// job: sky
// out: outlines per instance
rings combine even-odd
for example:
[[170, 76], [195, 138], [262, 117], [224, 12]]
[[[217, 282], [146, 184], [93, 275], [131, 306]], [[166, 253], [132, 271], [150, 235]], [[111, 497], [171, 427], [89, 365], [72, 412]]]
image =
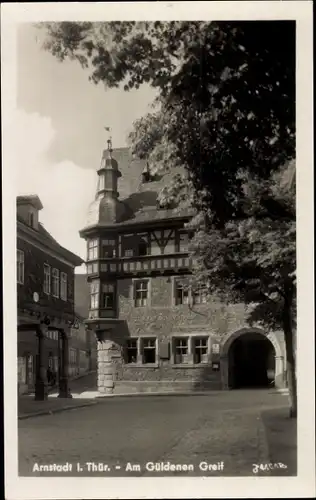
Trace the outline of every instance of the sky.
[[[126, 138], [135, 120], [147, 113], [155, 95], [154, 90], [144, 84], [139, 90], [127, 92], [120, 89], [107, 89], [101, 84], [97, 86], [88, 80], [89, 72], [82, 69], [78, 63], [70, 61], [59, 62], [49, 53], [42, 49], [42, 43], [45, 33], [29, 24], [19, 26], [17, 45], [17, 105], [15, 125], [15, 136], [17, 140], [17, 195], [26, 194], [38, 194], [44, 207], [40, 214], [40, 220], [51, 234], [63, 246], [85, 259], [86, 249], [85, 241], [80, 238], [78, 231], [85, 226], [86, 215], [89, 203], [93, 200], [97, 181], [96, 171], [100, 164], [102, 151], [105, 147], [108, 134], [103, 128], [109, 126], [112, 130], [113, 148], [127, 146]], [[81, 267], [76, 272], [83, 272], [85, 268]]]

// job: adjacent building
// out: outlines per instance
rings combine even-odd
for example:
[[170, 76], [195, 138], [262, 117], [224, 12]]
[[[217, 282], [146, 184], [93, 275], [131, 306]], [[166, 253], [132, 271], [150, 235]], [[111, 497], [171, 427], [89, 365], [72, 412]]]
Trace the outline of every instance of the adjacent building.
[[[55, 383], [59, 384], [60, 396], [69, 397], [68, 376], [74, 374], [73, 365], [79, 365], [79, 372], [89, 364], [89, 347], [87, 343], [85, 326], [81, 317], [75, 315], [74, 302], [74, 268], [82, 264], [82, 259], [60, 245], [43, 226], [39, 220], [39, 213], [43, 207], [38, 195], [17, 196], [17, 279], [18, 353], [18, 394], [34, 392], [37, 399], [44, 399], [47, 395], [47, 387]], [[72, 354], [74, 350], [84, 352], [79, 360]]]
[[86, 225], [79, 234], [87, 241], [87, 283], [81, 282], [81, 288], [89, 297], [88, 326], [96, 335], [98, 342], [98, 388], [101, 393], [144, 391], [224, 389], [239, 387], [274, 385], [282, 388], [285, 383], [285, 352], [282, 332], [268, 332], [247, 325], [247, 312], [244, 304], [227, 306], [208, 297], [203, 288], [192, 288], [189, 283], [192, 263], [188, 248], [190, 236], [185, 226], [193, 214], [193, 210], [181, 206], [171, 209], [162, 209], [157, 202], [158, 191], [171, 180], [168, 175], [161, 178], [151, 175], [146, 163], [133, 160], [128, 149], [118, 149], [113, 152], [111, 141], [104, 152], [99, 170], [96, 196], [89, 207]]

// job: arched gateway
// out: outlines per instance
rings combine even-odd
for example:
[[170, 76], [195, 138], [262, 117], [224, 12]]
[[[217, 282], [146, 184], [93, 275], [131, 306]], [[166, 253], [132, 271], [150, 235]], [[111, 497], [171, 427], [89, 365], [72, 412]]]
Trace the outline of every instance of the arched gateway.
[[284, 357], [278, 340], [274, 332], [267, 333], [258, 328], [243, 328], [226, 336], [222, 345], [221, 360], [221, 369], [222, 387], [226, 389], [272, 387], [274, 386], [278, 388], [284, 387]]

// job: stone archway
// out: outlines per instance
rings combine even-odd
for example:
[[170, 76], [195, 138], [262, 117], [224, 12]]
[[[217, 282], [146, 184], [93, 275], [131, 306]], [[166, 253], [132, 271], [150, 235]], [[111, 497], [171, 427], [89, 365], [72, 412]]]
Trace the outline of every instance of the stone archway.
[[230, 389], [230, 380], [229, 352], [234, 342], [245, 334], [258, 334], [270, 341], [274, 349], [275, 367], [274, 384], [276, 388], [280, 388], [284, 387], [284, 358], [281, 347], [275, 333], [271, 332], [267, 333], [263, 330], [259, 328], [243, 328], [241, 329], [226, 335], [223, 341], [221, 349], [221, 380], [223, 389]]

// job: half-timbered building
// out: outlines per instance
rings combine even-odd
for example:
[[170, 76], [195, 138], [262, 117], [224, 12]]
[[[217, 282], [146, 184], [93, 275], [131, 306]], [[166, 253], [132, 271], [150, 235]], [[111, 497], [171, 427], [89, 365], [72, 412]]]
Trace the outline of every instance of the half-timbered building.
[[152, 177], [144, 162], [133, 160], [128, 149], [116, 149], [113, 153], [111, 142], [102, 155], [95, 198], [89, 207], [86, 226], [79, 234], [87, 241], [87, 280], [90, 298], [87, 324], [96, 334], [98, 341], [98, 389], [104, 393], [121, 393], [137, 391], [163, 391], [221, 389], [237, 387], [275, 385], [282, 388], [285, 383], [285, 350], [281, 332], [268, 332], [247, 325], [247, 312], [243, 303], [228, 306], [208, 298], [203, 289], [194, 289], [187, 285], [191, 267], [191, 260], [188, 250], [189, 235], [185, 225], [193, 215], [192, 210], [181, 206], [171, 209], [161, 209], [157, 202], [158, 191], [171, 180], [167, 174], [161, 178]]

